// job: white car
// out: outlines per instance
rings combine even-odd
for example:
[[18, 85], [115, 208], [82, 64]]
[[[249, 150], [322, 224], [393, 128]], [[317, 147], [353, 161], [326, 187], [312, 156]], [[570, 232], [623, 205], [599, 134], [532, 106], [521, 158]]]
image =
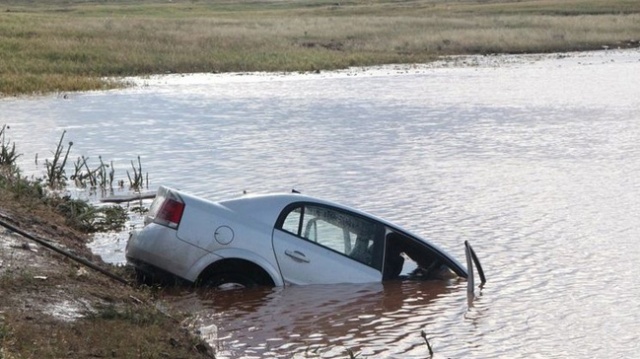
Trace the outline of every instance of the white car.
[[145, 277], [167, 274], [197, 285], [212, 287], [242, 286], [249, 287], [260, 285], [277, 286], [301, 284], [359, 283], [408, 278], [425, 279], [468, 276], [467, 270], [456, 260], [433, 244], [387, 221], [349, 207], [297, 193], [258, 195], [247, 195], [234, 199], [216, 202], [205, 200], [171, 188], [160, 187], [145, 219], [145, 227], [132, 231], [126, 249], [127, 262]]

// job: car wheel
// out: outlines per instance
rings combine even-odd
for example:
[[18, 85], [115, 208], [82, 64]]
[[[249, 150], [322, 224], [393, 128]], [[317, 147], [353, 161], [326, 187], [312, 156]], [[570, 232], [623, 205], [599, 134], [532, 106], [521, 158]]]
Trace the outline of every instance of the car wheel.
[[248, 276], [242, 273], [236, 272], [227, 272], [225, 273], [216, 273], [211, 276], [207, 279], [201, 282], [200, 287], [215, 289], [220, 290], [225, 290], [247, 288], [252, 288], [257, 286], [259, 284], [257, 282]]

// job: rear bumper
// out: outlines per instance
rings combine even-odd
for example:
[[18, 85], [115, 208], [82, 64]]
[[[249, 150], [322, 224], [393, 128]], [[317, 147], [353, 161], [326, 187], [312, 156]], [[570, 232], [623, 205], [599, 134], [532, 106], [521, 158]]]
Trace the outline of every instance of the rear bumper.
[[125, 254], [128, 264], [129, 264], [144, 272], [155, 273], [166, 273], [191, 282], [186, 276], [193, 265], [197, 260], [208, 253], [204, 250], [179, 239], [176, 234], [176, 231], [170, 228], [151, 223], [140, 230], [133, 230], [130, 234], [126, 247]]

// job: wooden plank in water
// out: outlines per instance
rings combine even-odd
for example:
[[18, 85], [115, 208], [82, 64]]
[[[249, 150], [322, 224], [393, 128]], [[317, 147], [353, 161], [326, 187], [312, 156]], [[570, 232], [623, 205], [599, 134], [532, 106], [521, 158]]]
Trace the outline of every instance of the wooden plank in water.
[[146, 192], [144, 193], [137, 193], [121, 195], [115, 195], [101, 198], [99, 202], [108, 203], [118, 203], [129, 202], [144, 199], [152, 199], [156, 197], [156, 192]]

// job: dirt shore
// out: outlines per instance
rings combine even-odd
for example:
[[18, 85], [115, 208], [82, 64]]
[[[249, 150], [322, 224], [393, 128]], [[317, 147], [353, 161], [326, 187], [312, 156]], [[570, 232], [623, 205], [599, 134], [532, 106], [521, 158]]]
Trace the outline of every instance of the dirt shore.
[[[171, 313], [154, 295], [154, 289], [124, 284], [51, 250], [0, 225], [0, 358], [78, 358], [97, 357], [180, 358], [209, 358], [215, 356], [206, 344], [182, 325], [185, 314]], [[90, 261], [129, 280], [133, 277], [123, 268], [118, 268], [105, 264], [86, 247], [88, 237], [66, 226], [63, 219], [49, 209], [16, 201], [13, 196], [0, 190], [0, 220], [49, 243]]]

